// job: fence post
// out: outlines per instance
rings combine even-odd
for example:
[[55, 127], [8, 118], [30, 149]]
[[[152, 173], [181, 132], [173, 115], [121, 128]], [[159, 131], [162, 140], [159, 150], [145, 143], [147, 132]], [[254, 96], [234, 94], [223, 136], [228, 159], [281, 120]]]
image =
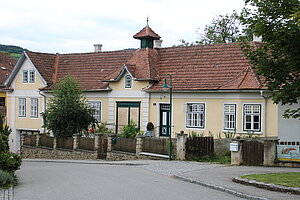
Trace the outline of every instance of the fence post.
[[21, 133], [20, 138], [21, 142], [20, 140], [21, 144], [21, 147], [24, 145], [25, 137], [26, 134]]
[[40, 146], [41, 134], [39, 133], [37, 134], [36, 135], [36, 147]]
[[113, 134], [111, 135], [109, 135], [107, 139], [107, 151], [109, 152], [113, 151], [112, 150], [113, 141], [112, 143], [113, 139], [115, 142], [117, 135]]
[[95, 133], [95, 134], [94, 149], [97, 150], [101, 149], [100, 148], [100, 139], [102, 139], [104, 135], [103, 133]]
[[[233, 141], [231, 144], [230, 142], [231, 159], [231, 165], [239, 165], [243, 164], [243, 150], [242, 146], [243, 148], [243, 143], [244, 139], [233, 139]], [[235, 147], [236, 147], [237, 144], [237, 149], [232, 148]]]
[[138, 154], [142, 152], [143, 150], [143, 148], [145, 136], [141, 135], [139, 135], [136, 139], [136, 154]]
[[177, 134], [177, 156], [176, 156], [178, 160], [185, 160], [186, 158], [186, 148], [185, 144], [187, 140], [187, 134], [184, 134], [184, 131], [181, 131], [181, 132]]
[[54, 137], [53, 140], [53, 148], [54, 150], [57, 149], [57, 145], [58, 141], [57, 143], [57, 137]]
[[79, 139], [80, 135], [79, 134], [75, 134], [74, 136], [73, 134], [73, 150], [75, 150], [79, 148]]
[[264, 143], [264, 154], [263, 165], [266, 166], [273, 166], [274, 164], [274, 162], [276, 158], [276, 147], [278, 140], [276, 139], [272, 139], [270, 140], [265, 140]]

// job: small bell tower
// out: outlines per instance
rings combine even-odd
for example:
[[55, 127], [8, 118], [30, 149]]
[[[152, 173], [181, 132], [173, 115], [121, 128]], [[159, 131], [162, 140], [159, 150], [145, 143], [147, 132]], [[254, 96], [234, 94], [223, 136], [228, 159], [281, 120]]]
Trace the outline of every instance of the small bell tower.
[[140, 31], [133, 36], [133, 38], [141, 40], [141, 48], [153, 48], [154, 46], [154, 40], [159, 40], [161, 37], [152, 30], [149, 26], [148, 21], [148, 17], [147, 19], [147, 25]]

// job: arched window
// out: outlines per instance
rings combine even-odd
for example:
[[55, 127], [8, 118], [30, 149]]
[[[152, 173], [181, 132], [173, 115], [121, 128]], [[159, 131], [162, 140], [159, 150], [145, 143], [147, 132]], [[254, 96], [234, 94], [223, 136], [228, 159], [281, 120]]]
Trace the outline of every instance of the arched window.
[[131, 75], [126, 75], [125, 78], [125, 88], [132, 88], [132, 79]]

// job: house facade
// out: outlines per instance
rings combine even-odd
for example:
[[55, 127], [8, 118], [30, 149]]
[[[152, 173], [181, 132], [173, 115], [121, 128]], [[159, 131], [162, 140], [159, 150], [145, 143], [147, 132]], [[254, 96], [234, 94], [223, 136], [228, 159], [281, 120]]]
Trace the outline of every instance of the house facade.
[[[5, 83], [7, 90], [7, 121], [12, 130], [10, 139], [11, 151], [17, 151], [20, 147], [20, 133], [44, 133], [42, 114], [47, 107], [47, 102], [51, 97], [51, 91], [54, 84], [67, 75], [73, 76], [77, 81], [89, 103], [95, 110], [94, 116], [98, 122], [106, 122], [109, 128], [119, 134], [123, 126], [128, 124], [130, 120], [134, 121], [141, 130], [146, 131], [147, 122], [152, 122], [155, 128], [154, 133], [156, 137], [167, 137], [169, 133], [170, 104], [169, 91], [162, 91], [165, 77], [170, 86], [172, 76], [172, 138], [181, 131], [188, 133], [194, 132], [215, 137], [225, 137], [225, 133], [232, 132], [239, 134], [253, 134], [263, 137], [276, 137], [290, 129], [290, 126], [279, 126], [281, 109], [266, 97], [265, 90], [262, 82], [248, 62], [237, 43], [161, 48], [153, 44], [161, 38], [148, 25], [132, 37], [141, 41], [141, 48], [116, 51], [104, 52], [100, 51], [89, 53], [59, 54], [51, 54], [35, 52], [24, 52], [9, 77]], [[292, 139], [300, 142], [299, 135]], [[292, 128], [300, 128], [297, 122]]]

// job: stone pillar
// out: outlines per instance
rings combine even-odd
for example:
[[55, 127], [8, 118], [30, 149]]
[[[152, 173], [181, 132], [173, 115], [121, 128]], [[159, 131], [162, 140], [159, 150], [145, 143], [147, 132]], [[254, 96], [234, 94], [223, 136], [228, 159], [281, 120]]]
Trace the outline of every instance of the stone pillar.
[[139, 135], [136, 139], [136, 154], [138, 154], [142, 152], [143, 151], [143, 147], [145, 138], [145, 136]]
[[40, 146], [41, 134], [39, 133], [37, 134], [36, 135], [36, 145], [37, 147]]
[[104, 136], [104, 134], [102, 133], [95, 133], [95, 139], [94, 148], [95, 150], [99, 150], [100, 147], [101, 149], [101, 145], [100, 141]]
[[117, 136], [118, 135], [113, 134], [111, 135], [109, 135], [107, 139], [108, 139], [107, 146], [107, 152], [111, 152], [112, 150], [113, 140], [115, 140]]
[[265, 140], [264, 143], [264, 158], [263, 165], [266, 166], [274, 166], [274, 162], [276, 158], [276, 148], [278, 140], [277, 139], [274, 139], [270, 140]]
[[25, 134], [22, 134], [21, 132], [20, 138], [21, 142], [20, 140], [21, 144], [21, 148], [24, 144], [25, 138]]
[[79, 138], [82, 137], [78, 134], [74, 135], [73, 136], [73, 150], [75, 150], [79, 148]]
[[[229, 144], [232, 146], [230, 146], [231, 156], [231, 165], [241, 165], [243, 163], [242, 150], [243, 141], [245, 140], [242, 139], [233, 139], [233, 142]], [[238, 149], [235, 149], [236, 148]]]
[[53, 140], [53, 149], [57, 149], [57, 137], [54, 137]]
[[185, 144], [187, 140], [187, 136], [189, 135], [185, 134], [184, 135], [184, 131], [182, 131], [178, 134], [177, 135], [177, 153], [176, 158], [179, 160], [185, 160], [186, 158], [186, 148]]

